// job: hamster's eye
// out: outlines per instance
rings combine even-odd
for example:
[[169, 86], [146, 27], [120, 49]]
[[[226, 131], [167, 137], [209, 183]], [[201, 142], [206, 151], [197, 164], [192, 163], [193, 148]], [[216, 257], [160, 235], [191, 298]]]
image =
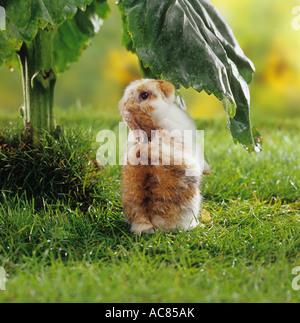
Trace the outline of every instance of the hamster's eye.
[[150, 94], [149, 92], [145, 91], [144, 91], [140, 93], [140, 98], [141, 100], [145, 100], [149, 98]]

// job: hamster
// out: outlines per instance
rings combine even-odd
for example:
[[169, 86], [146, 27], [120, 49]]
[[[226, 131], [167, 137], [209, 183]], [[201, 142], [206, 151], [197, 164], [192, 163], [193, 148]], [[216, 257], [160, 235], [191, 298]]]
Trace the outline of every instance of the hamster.
[[202, 174], [209, 174], [210, 170], [199, 149], [195, 154], [196, 140], [193, 136], [190, 141], [184, 140], [185, 131], [189, 130], [195, 133], [196, 129], [194, 122], [180, 107], [175, 94], [175, 87], [170, 83], [162, 80], [142, 79], [132, 83], [127, 87], [119, 104], [120, 113], [130, 129], [127, 146], [126, 161], [123, 166], [121, 183], [122, 191], [122, 201], [125, 217], [131, 226], [131, 231], [140, 235], [144, 233], [153, 233], [157, 229], [167, 232], [174, 230], [190, 230], [199, 224], [199, 215], [201, 204], [200, 186]]

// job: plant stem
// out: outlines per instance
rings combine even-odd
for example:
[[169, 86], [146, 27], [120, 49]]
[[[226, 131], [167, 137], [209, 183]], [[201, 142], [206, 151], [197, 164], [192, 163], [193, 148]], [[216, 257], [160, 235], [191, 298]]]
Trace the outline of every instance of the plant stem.
[[53, 44], [53, 37], [54, 31], [50, 29], [40, 29], [33, 41], [29, 42], [24, 41], [21, 49], [19, 53], [19, 58], [22, 69], [23, 90], [24, 100], [24, 122], [25, 130], [30, 132], [33, 137], [34, 141], [37, 141], [43, 130], [50, 132], [54, 131], [55, 125], [53, 110], [54, 86], [55, 88], [56, 77], [53, 68], [52, 48]]

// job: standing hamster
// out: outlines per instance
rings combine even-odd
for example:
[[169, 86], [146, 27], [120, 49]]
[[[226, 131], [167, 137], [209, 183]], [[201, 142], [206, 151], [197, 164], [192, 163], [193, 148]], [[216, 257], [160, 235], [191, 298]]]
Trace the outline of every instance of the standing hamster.
[[209, 167], [205, 162], [198, 148], [196, 152], [197, 143], [194, 136], [190, 137], [190, 141], [184, 140], [184, 135], [188, 129], [195, 134], [196, 128], [193, 121], [180, 107], [175, 95], [175, 88], [171, 83], [160, 80], [143, 79], [132, 83], [126, 88], [124, 95], [119, 104], [120, 111], [130, 130], [128, 141], [125, 165], [122, 170], [122, 201], [126, 220], [130, 223], [132, 232], [139, 234], [146, 233], [152, 233], [156, 228], [167, 232], [175, 229], [188, 230], [198, 225], [201, 203], [200, 186], [202, 173], [209, 173]]

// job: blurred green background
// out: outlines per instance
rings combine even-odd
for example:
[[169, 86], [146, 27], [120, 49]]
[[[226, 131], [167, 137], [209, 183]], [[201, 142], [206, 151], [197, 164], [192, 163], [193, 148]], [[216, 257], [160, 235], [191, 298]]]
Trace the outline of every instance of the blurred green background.
[[[254, 80], [251, 86], [251, 96], [252, 116], [254, 121], [269, 116], [282, 118], [300, 115], [300, 31], [293, 27], [293, 22], [297, 18], [292, 13], [293, 8], [300, 5], [300, 0], [281, 1], [277, 0], [211, 0], [234, 31], [236, 37], [247, 56], [254, 62], [256, 69]], [[126, 51], [121, 44], [122, 29], [120, 15], [117, 5], [114, 1], [109, 0], [111, 11], [109, 18], [105, 21], [98, 35], [92, 39], [91, 45], [84, 52], [80, 60], [72, 65], [70, 70], [59, 76], [56, 88], [55, 101], [55, 109], [82, 108], [87, 108], [93, 111], [102, 111], [113, 116], [118, 116], [118, 103], [127, 84], [131, 81], [141, 77], [136, 56]], [[19, 108], [22, 104], [22, 85], [19, 71], [10, 71], [3, 65], [0, 69], [0, 117], [9, 119], [18, 115]], [[187, 102], [189, 113], [194, 117], [200, 118], [225, 117], [221, 103], [215, 97], [189, 90], [184, 90], [183, 94]]]

